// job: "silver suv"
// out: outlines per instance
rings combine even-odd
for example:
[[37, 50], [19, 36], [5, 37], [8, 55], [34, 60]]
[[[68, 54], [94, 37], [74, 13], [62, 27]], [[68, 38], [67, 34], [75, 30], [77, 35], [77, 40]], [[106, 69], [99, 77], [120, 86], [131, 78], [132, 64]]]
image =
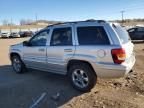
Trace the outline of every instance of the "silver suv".
[[122, 77], [129, 73], [134, 65], [135, 61], [135, 58], [133, 50], [134, 46], [131, 42], [130, 38], [128, 34], [125, 29], [118, 24], [114, 24], [106, 22], [101, 20], [92, 21], [88, 21], [74, 22], [70, 22], [52, 25], [47, 27], [40, 31], [36, 34], [29, 40], [22, 43], [15, 45], [10, 46], [10, 59], [12, 63], [13, 69], [17, 72], [15, 73], [20, 73], [24, 72], [26, 68], [31, 68], [40, 70], [48, 72], [56, 73], [66, 75], [68, 75], [69, 79], [71, 82], [74, 88], [85, 92], [90, 90], [96, 83], [97, 77], [104, 78], [115, 78]]

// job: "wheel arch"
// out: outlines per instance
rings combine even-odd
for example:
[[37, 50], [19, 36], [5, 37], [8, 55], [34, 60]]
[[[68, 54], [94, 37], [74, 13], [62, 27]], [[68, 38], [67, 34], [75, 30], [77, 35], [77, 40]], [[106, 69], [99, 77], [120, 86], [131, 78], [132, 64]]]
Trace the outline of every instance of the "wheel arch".
[[85, 60], [81, 60], [71, 59], [73, 60], [69, 60], [67, 64], [67, 75], [69, 71], [71, 65], [77, 64], [84, 63], [90, 66], [92, 69], [95, 75], [96, 76], [97, 76], [96, 72], [95, 72], [93, 67], [92, 67], [91, 63]]
[[11, 52], [10, 55], [10, 60], [12, 60], [12, 57], [16, 55], [17, 56], [21, 58], [20, 54], [16, 52]]

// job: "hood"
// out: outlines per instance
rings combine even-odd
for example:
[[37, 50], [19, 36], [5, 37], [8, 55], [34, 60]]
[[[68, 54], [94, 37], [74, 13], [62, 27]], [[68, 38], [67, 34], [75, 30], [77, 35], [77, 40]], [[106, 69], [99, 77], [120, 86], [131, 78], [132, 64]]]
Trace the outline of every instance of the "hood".
[[11, 45], [11, 49], [18, 49], [22, 47], [23, 47], [23, 43], [17, 43], [19, 44]]
[[11, 45], [12, 46], [21, 46], [23, 43], [22, 42], [17, 44]]

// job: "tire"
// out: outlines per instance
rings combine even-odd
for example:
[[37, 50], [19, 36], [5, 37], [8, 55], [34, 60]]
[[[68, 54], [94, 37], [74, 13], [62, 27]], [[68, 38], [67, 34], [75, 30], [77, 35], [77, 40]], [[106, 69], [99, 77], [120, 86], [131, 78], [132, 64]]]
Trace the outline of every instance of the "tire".
[[14, 55], [11, 60], [12, 64], [12, 66], [15, 72], [19, 74], [22, 73], [24, 73], [26, 70], [26, 68], [24, 64], [18, 55]]
[[74, 65], [70, 66], [69, 72], [68, 76], [69, 74], [69, 78], [73, 87], [78, 90], [84, 92], [89, 92], [95, 85], [97, 81], [97, 77], [92, 68], [87, 63], [79, 62], [81, 63], [72, 64]]

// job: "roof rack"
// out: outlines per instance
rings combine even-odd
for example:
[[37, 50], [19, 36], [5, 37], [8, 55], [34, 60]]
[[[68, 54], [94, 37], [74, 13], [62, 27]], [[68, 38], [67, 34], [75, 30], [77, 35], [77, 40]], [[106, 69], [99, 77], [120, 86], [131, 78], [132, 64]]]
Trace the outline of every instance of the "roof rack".
[[104, 20], [97, 20], [99, 24], [100, 23], [106, 23], [106, 21]]
[[63, 23], [59, 22], [61, 23], [57, 23], [49, 25], [46, 27], [57, 25], [64, 24], [64, 21]]
[[104, 23], [107, 21], [103, 20], [97, 20], [93, 19], [89, 19], [85, 21], [89, 22], [93, 22]]
[[62, 22], [50, 25], [46, 26], [48, 27], [58, 25], [66, 24], [73, 23], [86, 22], [92, 22], [105, 23], [107, 21], [101, 20], [89, 19], [88, 20], [82, 21], [69, 22]]

